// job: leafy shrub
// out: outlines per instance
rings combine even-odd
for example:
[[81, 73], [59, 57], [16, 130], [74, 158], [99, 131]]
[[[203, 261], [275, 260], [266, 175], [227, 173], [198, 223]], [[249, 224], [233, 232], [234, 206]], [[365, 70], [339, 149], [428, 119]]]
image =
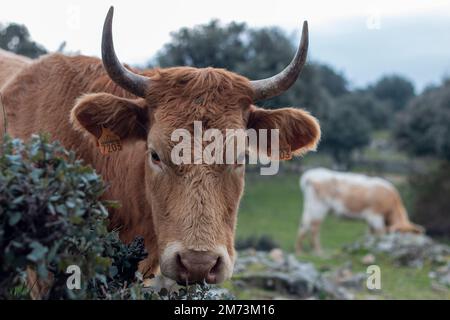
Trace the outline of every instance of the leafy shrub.
[[[127, 246], [120, 241], [117, 231], [107, 232], [107, 208], [116, 204], [99, 200], [105, 189], [105, 185], [92, 168], [83, 165], [81, 161], [77, 160], [73, 152], [67, 152], [58, 142], [50, 143], [46, 136], [33, 136], [28, 143], [6, 137], [0, 147], [0, 299], [30, 299], [30, 292], [25, 284], [26, 280], [25, 273], [27, 268], [34, 269], [40, 281], [50, 280], [50, 287], [42, 298], [57, 299], [211, 299], [232, 298], [229, 294], [214, 290], [209, 286], [192, 286], [170, 293], [164, 289], [157, 293], [144, 287], [137, 271], [138, 263], [147, 256], [142, 238], [137, 238]], [[69, 265], [78, 265], [81, 270], [81, 290], [68, 290], [66, 283], [69, 275], [66, 271]]]
[[270, 236], [266, 235], [262, 235], [258, 237], [254, 236], [252, 236], [245, 238], [237, 239], [235, 246], [236, 250], [254, 249], [260, 251], [269, 251], [275, 248], [279, 248], [280, 247]]
[[403, 149], [415, 155], [424, 156], [433, 156], [450, 161], [450, 123], [450, 80], [445, 80], [441, 86], [429, 88], [409, 103], [406, 109], [397, 116], [396, 123], [394, 132], [397, 143]]
[[[91, 290], [107, 284], [108, 277], [114, 279], [117, 275], [120, 267], [128, 279], [134, 268], [130, 263], [136, 264], [142, 257], [141, 253], [134, 259], [123, 262], [132, 255], [133, 247], [127, 247], [120, 243], [116, 233], [107, 233], [107, 203], [98, 200], [105, 190], [105, 185], [92, 168], [83, 165], [81, 161], [77, 160], [73, 152], [66, 151], [57, 143], [49, 143], [46, 137], [33, 136], [29, 143], [25, 144], [19, 140], [6, 137], [0, 151], [0, 297], [9, 298], [17, 297], [13, 288], [20, 284], [22, 276], [27, 267], [32, 267], [40, 279], [47, 279], [50, 271], [55, 277], [49, 292], [49, 298], [96, 298], [102, 295], [99, 290]], [[80, 266], [82, 273], [82, 290], [68, 290], [66, 284], [66, 268], [70, 265]]]
[[439, 166], [424, 173], [413, 175], [410, 179], [410, 184], [412, 188], [412, 194], [414, 199], [412, 219], [416, 222], [424, 226], [427, 231], [430, 235], [441, 236], [448, 236], [450, 233], [450, 200], [449, 196], [450, 192], [450, 162], [442, 162]]
[[323, 140], [321, 145], [323, 149], [328, 151], [338, 163], [345, 166], [349, 166], [351, 161], [351, 155], [353, 151], [364, 147], [369, 144], [371, 128], [370, 124], [365, 117], [361, 115], [361, 112], [349, 104], [343, 104], [341, 105], [336, 105], [330, 109], [327, 117], [324, 117], [321, 123], [323, 134]]

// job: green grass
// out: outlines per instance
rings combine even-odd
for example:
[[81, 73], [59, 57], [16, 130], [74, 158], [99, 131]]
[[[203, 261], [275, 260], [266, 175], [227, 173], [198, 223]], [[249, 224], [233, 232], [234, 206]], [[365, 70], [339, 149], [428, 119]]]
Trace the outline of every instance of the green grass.
[[[303, 199], [298, 184], [299, 174], [282, 174], [274, 176], [260, 176], [256, 174], [247, 174], [246, 187], [239, 214], [237, 233], [237, 239], [243, 239], [252, 236], [268, 235], [279, 244], [281, 248], [289, 252], [293, 252], [298, 227], [302, 211]], [[363, 253], [351, 255], [341, 250], [344, 245], [356, 241], [366, 233], [367, 228], [366, 224], [360, 221], [339, 219], [330, 214], [323, 224], [321, 230], [321, 239], [324, 255], [319, 257], [307, 252], [298, 257], [300, 260], [312, 262], [319, 270], [335, 270], [351, 260], [354, 272], [365, 272], [366, 268], [361, 262]], [[380, 266], [382, 274], [382, 291], [377, 293], [367, 291], [359, 293], [357, 297], [362, 299], [368, 296], [374, 296], [380, 299], [450, 299], [449, 291], [434, 290], [428, 275], [431, 267], [427, 265], [420, 269], [396, 266], [386, 257], [378, 256], [376, 262]], [[244, 295], [248, 298], [262, 297], [261, 293], [253, 295], [247, 291], [238, 292], [237, 296]], [[401, 186], [400, 191], [409, 203], [408, 191], [405, 186]]]

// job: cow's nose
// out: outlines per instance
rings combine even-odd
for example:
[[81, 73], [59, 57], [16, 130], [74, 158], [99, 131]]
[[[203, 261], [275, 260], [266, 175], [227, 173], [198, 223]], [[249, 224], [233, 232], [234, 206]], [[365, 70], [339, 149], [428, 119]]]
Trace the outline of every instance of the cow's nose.
[[217, 253], [190, 250], [181, 252], [177, 254], [177, 266], [179, 278], [179, 282], [184, 284], [187, 283], [201, 283], [205, 281], [208, 283], [214, 283], [218, 282], [218, 275], [220, 275], [222, 262], [220, 257]]

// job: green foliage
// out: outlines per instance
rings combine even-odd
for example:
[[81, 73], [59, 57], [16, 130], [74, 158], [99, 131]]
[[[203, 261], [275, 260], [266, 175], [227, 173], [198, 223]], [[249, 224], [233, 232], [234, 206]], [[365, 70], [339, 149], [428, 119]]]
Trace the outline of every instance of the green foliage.
[[441, 86], [427, 89], [424, 93], [413, 100], [403, 112], [398, 115], [394, 132], [397, 140], [400, 147], [416, 155], [429, 155], [444, 159], [450, 160], [450, 120], [450, 80], [446, 80]]
[[246, 28], [245, 24], [231, 23], [222, 29], [216, 19], [209, 23], [191, 29], [187, 28], [183, 28], [178, 31], [171, 34], [172, 38], [171, 42], [165, 45], [161, 52], [157, 55], [157, 62], [162, 67], [178, 66], [215, 67], [235, 68], [239, 63], [244, 62], [245, 52], [245, 48], [242, 37], [242, 33]]
[[271, 236], [267, 235], [264, 235], [258, 236], [253, 235], [245, 238], [236, 239], [235, 248], [237, 250], [243, 250], [251, 248], [260, 251], [269, 251], [275, 248], [279, 248], [280, 247], [277, 243], [277, 242], [273, 240]]
[[429, 234], [437, 236], [448, 236], [450, 233], [450, 199], [448, 195], [450, 194], [450, 162], [443, 162], [436, 168], [427, 170], [427, 172], [415, 174], [410, 177], [410, 183], [414, 200], [413, 205], [413, 220], [418, 223], [424, 226]]
[[396, 75], [392, 75], [390, 76], [385, 76], [378, 80], [371, 90], [376, 98], [383, 101], [389, 102], [392, 106], [392, 111], [396, 112], [404, 109], [407, 104], [415, 95], [414, 91], [414, 87], [412, 83], [407, 79], [403, 77]]
[[[11, 288], [16, 275], [30, 265], [34, 267], [40, 278], [47, 279], [49, 271], [63, 274], [68, 265], [75, 264], [83, 266], [83, 273], [93, 278], [99, 270], [94, 261], [100, 262], [103, 249], [97, 238], [107, 234], [103, 221], [108, 214], [102, 203], [97, 201], [104, 189], [100, 179], [92, 170], [81, 165], [75, 158], [74, 154], [68, 153], [59, 146], [49, 144], [47, 139], [34, 136], [26, 146], [19, 140], [11, 140], [7, 138], [2, 147], [0, 162], [0, 219], [1, 223], [0, 252], [2, 259], [2, 289]], [[2, 296], [7, 296], [9, 292], [2, 292]], [[103, 265], [108, 266], [108, 260]]]
[[[245, 24], [233, 23], [223, 26], [215, 20], [207, 24], [198, 26], [192, 29], [184, 28], [172, 34], [172, 41], [165, 45], [156, 58], [156, 63], [163, 67], [179, 65], [185, 65], [199, 67], [218, 67], [228, 69], [252, 79], [260, 79], [269, 77], [281, 71], [291, 61], [296, 49], [296, 44], [281, 30], [277, 28], [264, 28], [258, 29], [248, 28]], [[348, 83], [344, 76], [336, 72], [329, 66], [316, 63], [309, 63], [305, 67], [298, 81], [289, 90], [279, 97], [266, 101], [260, 102], [264, 107], [275, 108], [290, 106], [296, 106], [304, 108], [320, 119], [323, 133], [322, 143], [338, 161], [347, 161], [354, 149], [360, 148], [368, 143], [370, 127], [366, 121], [377, 120], [375, 127], [384, 125], [387, 114], [377, 112], [384, 109], [378, 107], [375, 100], [367, 95], [355, 95], [348, 96]], [[370, 113], [363, 112], [359, 109], [371, 109]]]
[[6, 26], [0, 26], [0, 48], [9, 51], [13, 52], [20, 55], [26, 56], [30, 58], [36, 58], [42, 55], [47, 53], [46, 49], [41, 45], [32, 40], [29, 33], [28, 29], [24, 25], [20, 25], [15, 23], [12, 23]]
[[[100, 200], [106, 186], [92, 168], [83, 165], [81, 161], [76, 159], [75, 154], [67, 151], [57, 142], [50, 143], [46, 136], [33, 136], [28, 143], [6, 137], [0, 147], [0, 299], [25, 299], [30, 298], [29, 286], [35, 286], [35, 282], [26, 284], [25, 269], [30, 268], [36, 271], [39, 281], [49, 280], [50, 287], [43, 298], [56, 299], [228, 299], [233, 297], [224, 292], [216, 292], [208, 285], [187, 287], [175, 292], [168, 292], [164, 289], [157, 293], [149, 288], [144, 288], [140, 276], [137, 272], [139, 262], [147, 257], [142, 238], [137, 238], [127, 246], [119, 240], [117, 231], [107, 232], [107, 207], [115, 207], [115, 203]], [[66, 282], [69, 276], [66, 272], [69, 265], [75, 265], [81, 268], [81, 289], [68, 290]]]
[[339, 97], [336, 102], [338, 108], [341, 106], [346, 106], [353, 109], [366, 119], [372, 129], [375, 130], [384, 129], [389, 127], [394, 117], [389, 103], [378, 100], [370, 93], [366, 91], [355, 91], [353, 92]]
[[349, 165], [351, 160], [351, 153], [354, 149], [361, 148], [370, 142], [370, 124], [364, 116], [355, 108], [350, 105], [342, 104], [330, 109], [327, 117], [321, 122], [323, 133], [322, 148], [328, 150], [338, 162], [343, 165]]
[[[21, 276], [27, 267], [34, 269], [40, 279], [47, 279], [50, 271], [55, 277], [48, 298], [96, 298], [102, 296], [100, 286], [117, 279], [119, 272], [124, 281], [133, 278], [139, 260], [143, 258], [142, 246], [138, 251], [134, 245], [127, 247], [122, 244], [115, 233], [107, 233], [107, 205], [98, 199], [106, 189], [99, 176], [89, 167], [83, 166], [73, 153], [65, 150], [57, 143], [50, 143], [46, 137], [33, 136], [29, 143], [25, 144], [19, 140], [6, 137], [0, 150], [0, 262], [0, 297], [14, 297], [13, 288], [21, 283]], [[66, 284], [66, 268], [70, 265], [80, 266], [83, 276], [81, 290], [68, 290]]]
[[[245, 76], [251, 79], [260, 79], [269, 77], [281, 71], [291, 61], [297, 46], [281, 29], [273, 27], [257, 29], [251, 28], [242, 23], [233, 23], [223, 26], [216, 19], [209, 23], [192, 28], [183, 28], [176, 32], [172, 33], [171, 43], [166, 44], [156, 57], [156, 63], [162, 67], [178, 66], [211, 67], [225, 68]], [[301, 106], [311, 111], [317, 111], [327, 104], [328, 96], [337, 96], [347, 92], [347, 80], [328, 66], [311, 63], [306, 66], [300, 78], [293, 87], [281, 96], [261, 103], [267, 107], [279, 108], [285, 106]]]

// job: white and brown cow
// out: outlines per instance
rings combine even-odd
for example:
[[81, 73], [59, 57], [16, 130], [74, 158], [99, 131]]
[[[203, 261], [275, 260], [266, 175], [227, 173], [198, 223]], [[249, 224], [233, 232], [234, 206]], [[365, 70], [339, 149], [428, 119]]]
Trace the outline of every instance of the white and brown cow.
[[300, 179], [300, 186], [304, 196], [304, 204], [302, 222], [299, 228], [296, 246], [297, 253], [301, 252], [304, 239], [309, 232], [311, 232], [313, 244], [316, 253], [321, 253], [319, 229], [322, 222], [330, 210], [340, 216], [365, 220], [368, 224], [371, 231], [377, 234], [388, 232], [404, 232], [423, 233], [423, 228], [410, 222], [405, 208], [398, 192], [392, 184], [384, 179], [360, 174], [339, 172], [321, 168], [307, 170]]

